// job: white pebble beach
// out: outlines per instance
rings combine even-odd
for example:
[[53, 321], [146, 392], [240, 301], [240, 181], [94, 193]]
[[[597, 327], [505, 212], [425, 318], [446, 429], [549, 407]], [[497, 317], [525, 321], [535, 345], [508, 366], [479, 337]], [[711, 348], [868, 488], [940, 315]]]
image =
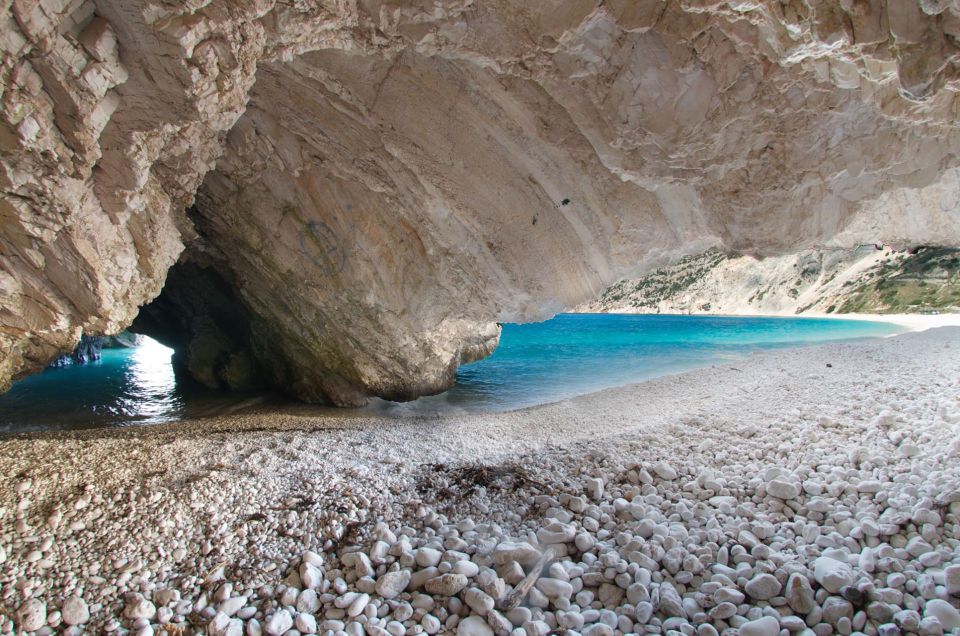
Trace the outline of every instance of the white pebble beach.
[[957, 633], [960, 621], [960, 328], [948, 327], [882, 339], [764, 352], [738, 361], [520, 411], [406, 418], [320, 417], [300, 412], [239, 415], [148, 427], [13, 436], [0, 440], [0, 632], [148, 634], [399, 636], [427, 633], [475, 636], [659, 634], [752, 636]]

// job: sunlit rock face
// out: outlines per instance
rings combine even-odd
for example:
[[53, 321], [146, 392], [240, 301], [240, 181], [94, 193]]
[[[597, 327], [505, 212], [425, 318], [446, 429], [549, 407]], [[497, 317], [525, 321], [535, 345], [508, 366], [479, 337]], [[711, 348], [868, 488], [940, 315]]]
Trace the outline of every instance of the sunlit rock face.
[[[382, 2], [70, 1], [12, 3], [0, 24], [3, 93], [0, 306], [0, 383], [37, 369], [81, 336], [121, 330], [163, 287], [167, 270], [179, 258], [216, 273], [246, 322], [221, 356], [207, 354], [183, 363], [197, 379], [229, 388], [257, 379], [309, 400], [356, 404], [373, 395], [402, 400], [447, 388], [459, 363], [488, 354], [497, 343], [496, 321], [537, 320], [591, 297], [618, 278], [714, 246], [761, 254], [863, 242], [960, 244], [960, 193], [957, 189], [960, 7], [953, 1], [714, 1]], [[180, 325], [179, 342], [192, 342], [198, 333], [188, 278], [174, 276], [158, 302], [167, 307], [164, 325]]]

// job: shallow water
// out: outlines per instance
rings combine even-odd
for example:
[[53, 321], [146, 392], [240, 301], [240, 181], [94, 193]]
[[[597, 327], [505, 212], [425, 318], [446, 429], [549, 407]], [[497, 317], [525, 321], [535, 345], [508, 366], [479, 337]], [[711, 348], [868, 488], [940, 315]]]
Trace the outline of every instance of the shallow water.
[[172, 350], [150, 339], [145, 339], [144, 345], [126, 349], [104, 349], [100, 360], [78, 365], [47, 369], [41, 373], [19, 380], [7, 393], [0, 395], [0, 432], [14, 432], [162, 423], [189, 417], [201, 417], [226, 412], [250, 402], [261, 400], [258, 396], [226, 394], [176, 382], [171, 362]]
[[[564, 314], [545, 322], [522, 325], [504, 324], [500, 346], [490, 358], [461, 367], [456, 386], [446, 393], [402, 405], [378, 400], [362, 412], [395, 415], [459, 411], [502, 411], [551, 402], [603, 389], [743, 358], [756, 350], [889, 335], [902, 330], [895, 325], [878, 322], [799, 318], [576, 314]], [[132, 349], [104, 349], [102, 360], [84, 365], [48, 370], [15, 383], [10, 392], [0, 396], [0, 432], [150, 424], [231, 412], [266, 403], [272, 408], [329, 415], [333, 410], [279, 403], [271, 396], [225, 394], [178, 384], [169, 361], [173, 351], [150, 340], [143, 346]]]
[[383, 412], [441, 412], [451, 409], [504, 411], [556, 401], [600, 390], [739, 359], [760, 350], [891, 335], [903, 331], [899, 326], [881, 322], [810, 318], [589, 314], [562, 314], [549, 321], [522, 325], [504, 324], [500, 345], [493, 355], [481, 361], [463, 366], [458, 373], [457, 386], [443, 395], [428, 397], [406, 405], [379, 403]]

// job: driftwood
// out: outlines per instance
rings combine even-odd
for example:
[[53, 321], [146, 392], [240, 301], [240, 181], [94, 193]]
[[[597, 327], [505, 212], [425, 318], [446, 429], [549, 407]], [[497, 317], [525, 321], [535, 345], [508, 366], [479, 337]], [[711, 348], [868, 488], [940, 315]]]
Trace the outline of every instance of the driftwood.
[[526, 576], [513, 590], [498, 601], [498, 605], [499, 609], [506, 611], [516, 608], [522, 603], [531, 589], [539, 578], [544, 568], [548, 563], [556, 558], [556, 554], [553, 548], [547, 548], [534, 565], [532, 569]]

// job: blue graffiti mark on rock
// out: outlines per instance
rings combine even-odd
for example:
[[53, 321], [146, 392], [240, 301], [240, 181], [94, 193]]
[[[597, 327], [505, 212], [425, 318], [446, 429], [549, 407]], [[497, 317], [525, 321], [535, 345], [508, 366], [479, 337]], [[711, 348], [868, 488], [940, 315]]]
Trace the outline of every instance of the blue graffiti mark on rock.
[[331, 228], [321, 220], [311, 220], [306, 223], [299, 236], [299, 244], [301, 253], [319, 269], [327, 275], [331, 275], [342, 272], [345, 268], [347, 255], [343, 246]]

